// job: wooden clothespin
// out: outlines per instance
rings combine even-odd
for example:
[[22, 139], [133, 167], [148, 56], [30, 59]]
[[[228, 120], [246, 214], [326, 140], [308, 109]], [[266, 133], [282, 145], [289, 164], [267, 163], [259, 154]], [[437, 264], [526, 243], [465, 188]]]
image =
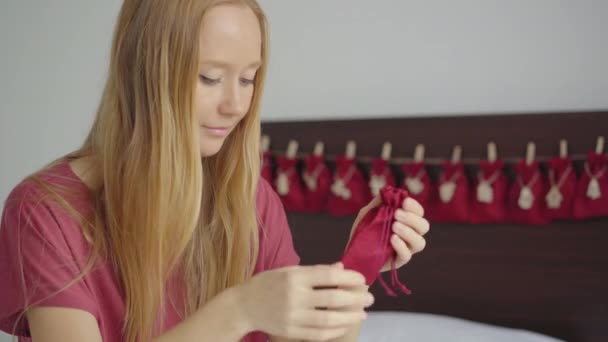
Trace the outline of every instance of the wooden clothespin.
[[597, 139], [596, 146], [596, 151], [595, 149], [596, 154], [603, 154], [604, 152], [604, 138], [603, 136], [599, 136]]
[[316, 156], [322, 156], [324, 152], [324, 143], [320, 141], [316, 143], [314, 147], [313, 154]]
[[487, 158], [490, 163], [494, 163], [497, 159], [497, 146], [495, 142], [489, 142], [487, 146]]
[[298, 142], [294, 140], [290, 140], [288, 145], [286, 153], [286, 157], [291, 159], [295, 159], [297, 155], [298, 147], [299, 146]]
[[392, 148], [392, 144], [389, 142], [385, 142], [383, 145], [381, 156], [382, 159], [386, 161], [387, 161], [391, 158]]
[[461, 161], [462, 157], [462, 147], [459, 145], [455, 145], [452, 152], [452, 157], [451, 159], [452, 163], [458, 163]]
[[346, 149], [345, 154], [346, 158], [350, 159], [354, 159], [356, 155], [356, 145], [355, 141], [349, 140], [346, 145]]
[[270, 144], [270, 137], [267, 135], [262, 135], [261, 137], [261, 141], [260, 145], [262, 152], [266, 152], [269, 150]]
[[568, 144], [567, 140], [563, 139], [561, 140], [560, 141], [560, 158], [566, 158], [568, 155]]
[[536, 143], [530, 142], [529, 142], [527, 146], [526, 157], [526, 165], [531, 165], [533, 162], [535, 158], [536, 149], [535, 144]]
[[423, 162], [425, 157], [425, 148], [423, 144], [419, 144], [415, 147], [414, 158], [414, 162], [419, 163], [419, 162]]

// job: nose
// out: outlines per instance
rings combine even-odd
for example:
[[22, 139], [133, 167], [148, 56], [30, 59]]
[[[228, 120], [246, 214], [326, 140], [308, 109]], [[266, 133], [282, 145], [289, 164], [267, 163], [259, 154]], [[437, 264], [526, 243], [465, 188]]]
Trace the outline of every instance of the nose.
[[221, 114], [225, 115], [236, 116], [244, 116], [247, 109], [245, 95], [241, 93], [243, 92], [240, 86], [237, 81], [237, 84], [227, 85], [224, 90], [222, 99], [219, 110]]

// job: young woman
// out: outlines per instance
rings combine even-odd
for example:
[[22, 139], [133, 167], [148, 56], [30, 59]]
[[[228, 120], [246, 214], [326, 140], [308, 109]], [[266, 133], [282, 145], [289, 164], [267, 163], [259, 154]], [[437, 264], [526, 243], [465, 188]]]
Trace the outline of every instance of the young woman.
[[[259, 110], [267, 63], [267, 24], [256, 0], [125, 0], [119, 15], [112, 48], [108, 78], [93, 127], [82, 147], [23, 180], [14, 188], [4, 206], [0, 232], [0, 324], [2, 330], [35, 342], [107, 341], [286, 341], [316, 340], [356, 341], [359, 325], [373, 299], [360, 275], [339, 265], [298, 266], [299, 259], [294, 250], [283, 207], [271, 187], [260, 178], [260, 121]], [[401, 266], [425, 246], [424, 234], [430, 229], [419, 204], [408, 199], [396, 215], [392, 242]], [[360, 212], [360, 216], [376, 205], [374, 201]]]

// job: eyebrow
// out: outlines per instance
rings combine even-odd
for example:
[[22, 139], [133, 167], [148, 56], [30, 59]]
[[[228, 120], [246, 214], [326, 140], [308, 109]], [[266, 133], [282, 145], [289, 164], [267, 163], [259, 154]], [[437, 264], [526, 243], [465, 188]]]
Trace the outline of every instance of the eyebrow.
[[[233, 66], [232, 64], [221, 61], [215, 60], [206, 60], [201, 63], [201, 65], [210, 65], [222, 68], [229, 68]], [[247, 69], [253, 68], [257, 68], [256, 69], [260, 67], [262, 63], [261, 61], [257, 61], [250, 63], [247, 67]]]

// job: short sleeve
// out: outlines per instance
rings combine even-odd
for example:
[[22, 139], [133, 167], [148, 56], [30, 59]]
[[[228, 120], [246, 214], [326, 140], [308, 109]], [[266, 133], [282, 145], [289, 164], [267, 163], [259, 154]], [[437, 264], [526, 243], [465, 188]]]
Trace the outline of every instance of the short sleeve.
[[258, 188], [257, 200], [258, 212], [258, 219], [260, 226], [260, 252], [258, 266], [258, 271], [266, 270], [295, 265], [299, 264], [300, 259], [294, 247], [292, 236], [284, 207], [279, 197], [266, 180], [261, 179]]
[[24, 312], [30, 306], [46, 306], [82, 309], [91, 313], [97, 317], [95, 301], [83, 278], [66, 288], [64, 288], [78, 277], [85, 262], [79, 240], [76, 236], [81, 234], [74, 220], [70, 221], [59, 209], [58, 204], [49, 203], [48, 196], [45, 201], [31, 189], [34, 185], [26, 186], [22, 185], [11, 192], [5, 204], [0, 225], [0, 273], [3, 279], [0, 283], [0, 330], [20, 336], [29, 336], [29, 330]]

